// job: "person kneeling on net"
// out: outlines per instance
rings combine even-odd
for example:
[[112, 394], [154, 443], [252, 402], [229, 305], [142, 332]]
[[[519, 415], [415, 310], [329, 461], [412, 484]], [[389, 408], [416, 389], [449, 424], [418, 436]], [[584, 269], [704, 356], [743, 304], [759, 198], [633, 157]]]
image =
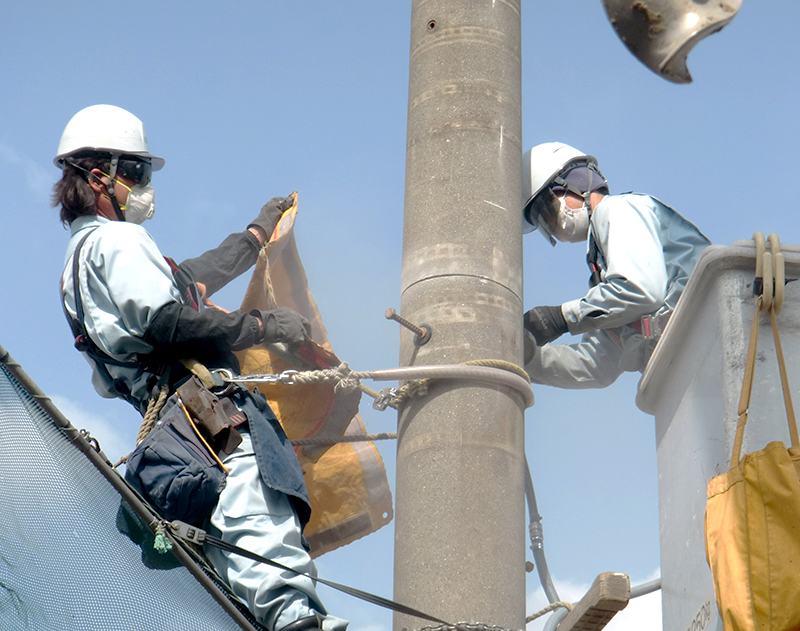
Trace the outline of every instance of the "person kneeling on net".
[[[155, 213], [152, 173], [162, 168], [165, 160], [150, 154], [142, 121], [124, 109], [98, 104], [78, 112], [65, 127], [55, 160], [63, 175], [54, 188], [54, 205], [61, 205], [60, 218], [71, 231], [61, 283], [62, 302], [78, 346], [93, 369], [93, 384], [101, 396], [122, 398], [155, 423], [152, 430], [145, 424], [126, 468], [126, 479], [166, 517], [202, 525], [217, 537], [315, 578], [317, 570], [305, 547], [302, 532], [311, 512], [301, 467], [286, 436], [263, 396], [233, 385], [216, 394], [193, 373], [222, 368], [238, 373], [239, 365], [232, 352], [263, 343], [300, 344], [309, 333], [309, 322], [291, 309], [231, 313], [209, 306], [207, 297], [250, 268], [292, 199], [274, 197], [244, 231], [228, 236], [218, 247], [179, 265], [162, 256], [151, 236], [140, 224]], [[206, 556], [259, 623], [274, 631], [345, 630], [348, 622], [328, 615], [318, 596], [312, 578], [256, 562], [207, 545]], [[163, 472], [184, 458], [179, 434], [168, 429], [196, 421], [212, 446], [211, 462], [201, 483], [192, 475], [164, 485]], [[156, 441], [162, 449], [146, 449]]]

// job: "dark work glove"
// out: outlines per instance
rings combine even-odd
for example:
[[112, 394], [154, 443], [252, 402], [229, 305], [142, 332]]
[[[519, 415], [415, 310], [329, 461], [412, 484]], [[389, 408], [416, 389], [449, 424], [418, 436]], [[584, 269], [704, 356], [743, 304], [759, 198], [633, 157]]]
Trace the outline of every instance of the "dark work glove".
[[535, 339], [538, 346], [542, 346], [553, 341], [568, 331], [568, 327], [560, 306], [538, 306], [525, 313], [523, 317], [524, 328], [532, 334]]
[[265, 204], [261, 209], [260, 213], [248, 226], [248, 228], [255, 225], [260, 227], [266, 232], [268, 240], [272, 234], [280, 219], [284, 212], [292, 206], [293, 202], [293, 198], [289, 197], [275, 197]]
[[263, 338], [260, 342], [265, 344], [276, 343], [299, 344], [304, 341], [305, 337], [310, 335], [310, 324], [307, 319], [292, 309], [285, 307], [281, 307], [274, 310], [252, 310], [250, 314], [260, 318], [263, 323]]

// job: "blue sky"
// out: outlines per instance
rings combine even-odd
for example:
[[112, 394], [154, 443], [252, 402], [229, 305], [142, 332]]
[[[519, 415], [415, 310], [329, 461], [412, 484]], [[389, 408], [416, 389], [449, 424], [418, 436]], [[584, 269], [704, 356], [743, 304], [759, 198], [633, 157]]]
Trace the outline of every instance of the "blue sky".
[[[49, 206], [50, 188], [60, 174], [51, 163], [64, 125], [75, 112], [91, 104], [109, 103], [129, 109], [145, 122], [153, 152], [168, 161], [155, 180], [157, 213], [147, 226], [164, 253], [180, 260], [214, 246], [230, 232], [243, 229], [268, 198], [300, 191], [297, 241], [310, 283], [336, 353], [358, 371], [397, 366], [399, 331], [383, 314], [388, 307], [399, 309], [410, 18], [409, 1], [151, 2], [136, 3], [48, 2], [6, 3], [0, 23], [0, 179], [3, 191], [0, 260], [3, 266], [0, 342], [78, 426], [91, 428], [111, 456], [123, 454], [135, 438], [139, 417], [126, 403], [99, 399], [89, 383], [89, 369], [74, 350], [58, 301], [57, 285], [68, 235]], [[760, 230], [796, 244], [797, 143], [800, 119], [797, 115], [800, 4], [784, 0], [764, 6], [748, 0], [728, 28], [699, 44], [688, 60], [695, 82], [681, 87], [665, 82], [633, 58], [611, 30], [599, 1], [523, 2], [523, 137], [525, 147], [557, 139], [596, 155], [614, 193], [631, 190], [653, 194], [691, 220], [715, 243], [728, 244]], [[657, 481], [653, 419], [634, 406], [638, 375], [631, 373], [605, 391], [565, 392], [536, 386], [537, 405], [526, 413], [526, 448], [543, 517], [547, 561], [564, 598], [577, 599], [600, 571], [624, 571], [637, 583], [656, 577], [659, 571]], [[525, 305], [555, 304], [584, 295], [587, 277], [581, 244], [551, 247], [534, 233], [525, 238]], [[319, 560], [321, 576], [388, 596], [392, 594], [393, 532], [392, 526]], [[390, 628], [391, 614], [322, 588], [332, 613], [351, 619], [353, 630]], [[657, 594], [629, 607], [609, 629], [660, 628]], [[365, 403], [361, 412], [370, 432], [395, 430], [395, 413], [374, 411]], [[217, 295], [216, 303], [233, 309], [243, 294], [244, 279]], [[529, 613], [544, 604], [535, 575], [529, 575]], [[394, 484], [394, 444], [379, 445]]]

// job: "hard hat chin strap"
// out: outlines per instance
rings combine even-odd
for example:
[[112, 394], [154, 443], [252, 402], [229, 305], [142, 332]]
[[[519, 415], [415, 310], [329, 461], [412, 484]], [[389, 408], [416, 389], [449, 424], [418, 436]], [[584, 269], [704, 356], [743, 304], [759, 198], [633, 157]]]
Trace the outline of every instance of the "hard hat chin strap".
[[114, 156], [112, 155], [110, 163], [109, 181], [105, 183], [109, 198], [117, 216], [118, 220], [123, 222], [126, 220], [116, 196], [114, 184], [114, 178], [116, 174], [118, 163], [118, 156]]
[[[126, 220], [116, 196], [114, 185], [114, 178], [116, 174], [118, 163], [118, 156], [112, 156], [110, 161], [109, 176], [109, 181], [105, 183], [106, 190], [117, 217], [121, 222]], [[90, 177], [96, 181], [102, 183], [102, 179], [98, 177], [90, 171], [82, 167], [69, 157], [64, 161], [75, 168], [85, 172]]]
[[562, 187], [569, 192], [572, 193], [583, 200], [583, 205], [590, 214], [591, 212], [591, 203], [590, 199], [592, 191], [590, 190], [584, 192], [572, 184], [567, 181], [559, 175], [553, 179], [553, 183]]

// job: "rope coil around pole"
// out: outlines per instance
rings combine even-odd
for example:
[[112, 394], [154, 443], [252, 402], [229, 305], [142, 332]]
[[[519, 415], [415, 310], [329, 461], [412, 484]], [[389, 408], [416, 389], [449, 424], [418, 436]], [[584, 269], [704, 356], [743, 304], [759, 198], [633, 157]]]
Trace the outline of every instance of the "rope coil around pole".
[[425, 366], [411, 366], [371, 371], [352, 371], [345, 361], [336, 368], [307, 371], [287, 371], [279, 375], [273, 374], [258, 374], [234, 376], [228, 371], [215, 371], [225, 382], [238, 383], [246, 382], [255, 383], [259, 382], [293, 384], [320, 383], [334, 383], [339, 387], [350, 389], [359, 388], [361, 379], [371, 379], [377, 381], [411, 380], [395, 392], [392, 407], [396, 407], [399, 403], [412, 396], [421, 396], [427, 392], [427, 387], [433, 379], [460, 379], [486, 382], [491, 384], [504, 386], [516, 391], [522, 395], [526, 408], [534, 405], [534, 397], [527, 374], [519, 367], [512, 363], [499, 360], [477, 360], [461, 364], [449, 364]]
[[[353, 377], [359, 379], [367, 378], [376, 381], [447, 379], [460, 379], [481, 381], [508, 387], [520, 393], [527, 407], [533, 406], [534, 399], [529, 380], [523, 378], [516, 370], [512, 372], [507, 368], [499, 366], [495, 360], [481, 360], [492, 361], [495, 365], [457, 364], [450, 364], [423, 366], [411, 366], [356, 373], [352, 373]], [[398, 397], [400, 392], [409, 392], [408, 396], [414, 396], [420, 392], [425, 393], [427, 384], [417, 384], [405, 391], [401, 388], [398, 392]], [[504, 362], [507, 366], [515, 366], [509, 363]]]

